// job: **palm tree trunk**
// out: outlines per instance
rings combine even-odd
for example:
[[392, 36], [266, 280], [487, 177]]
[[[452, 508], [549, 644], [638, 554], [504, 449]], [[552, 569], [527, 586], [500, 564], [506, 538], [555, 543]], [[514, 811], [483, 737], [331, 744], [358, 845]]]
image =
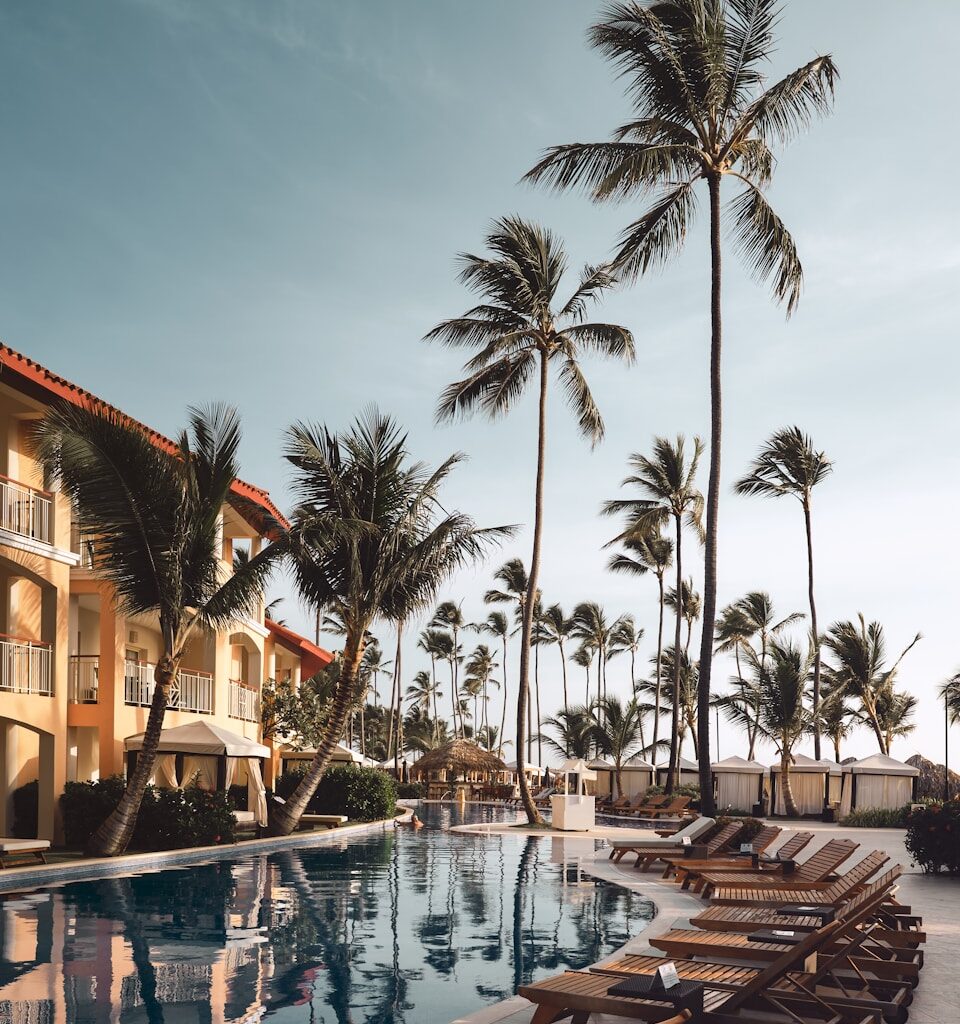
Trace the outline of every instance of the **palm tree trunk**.
[[561, 658], [562, 676], [564, 704], [564, 711], [568, 711], [568, 687], [566, 663], [564, 648], [562, 639], [558, 639], [558, 647]]
[[622, 771], [622, 764], [618, 761], [615, 766], [616, 797], [619, 801], [623, 794]]
[[542, 738], [540, 734], [541, 713], [540, 698], [539, 673], [539, 644], [537, 644], [534, 654], [535, 664], [535, 669], [534, 673], [535, 677], [536, 711], [537, 731], [537, 740], [538, 758], [537, 763], [542, 766], [543, 765], [542, 748]]
[[435, 656], [431, 653], [432, 693], [434, 720], [434, 735], [436, 740], [439, 741], [439, 716], [437, 698], [438, 685], [436, 675], [436, 661]]
[[803, 501], [808, 567], [808, 593], [811, 621], [811, 631], [814, 655], [813, 672], [813, 712], [814, 758], [820, 760], [821, 740], [819, 718], [821, 679], [821, 657], [814, 592], [814, 566], [812, 542], [811, 513], [809, 497], [805, 496]]
[[310, 766], [297, 788], [285, 804], [272, 805], [268, 833], [273, 836], [290, 835], [297, 826], [324, 773], [332, 753], [343, 733], [356, 688], [365, 641], [366, 623], [350, 630], [346, 637], [340, 674], [330, 714], [320, 742]]
[[[508, 647], [506, 634], [502, 637], [503, 655], [503, 698], [502, 713], [500, 731], [498, 738], [498, 752], [497, 756], [502, 759], [502, 755], [508, 698], [508, 678], [507, 661]], [[521, 755], [518, 753], [518, 760]]]
[[788, 751], [781, 754], [781, 771], [780, 775], [786, 815], [791, 818], [797, 817], [797, 809], [792, 790], [792, 785], [790, 779], [790, 756]]
[[397, 638], [394, 663], [394, 673], [396, 680], [397, 708], [396, 743], [394, 750], [394, 768], [395, 778], [399, 780], [400, 776], [399, 763], [403, 745], [403, 711], [402, 707], [403, 697], [401, 667], [401, 651], [403, 627], [403, 622], [399, 621], [397, 625]]
[[87, 855], [100, 857], [117, 856], [125, 851], [133, 835], [139, 811], [147, 785], [153, 773], [170, 690], [177, 677], [179, 661], [165, 651], [159, 660], [154, 673], [154, 691], [141, 751], [138, 756], [136, 766], [118, 805], [97, 829], [88, 842], [86, 850]]
[[521, 799], [529, 824], [542, 824], [542, 819], [531, 798], [525, 775], [522, 768], [525, 716], [529, 694], [529, 667], [533, 617], [535, 609], [542, 537], [545, 460], [546, 410], [548, 383], [548, 353], [541, 351], [540, 356], [540, 381], [538, 423], [538, 444], [533, 539], [529, 577], [522, 618], [519, 681], [517, 708], [517, 747], [519, 786]]
[[658, 574], [659, 596], [658, 643], [657, 645], [656, 666], [655, 705], [655, 714], [653, 732], [653, 756], [651, 760], [655, 760], [657, 753], [657, 747], [659, 736], [661, 701], [661, 693], [662, 679], [661, 675], [663, 640], [664, 612], [664, 584], [663, 573]]
[[[721, 382], [721, 232], [720, 207], [720, 174], [712, 173], [708, 179], [710, 199], [711, 232], [711, 344], [710, 367], [711, 403], [710, 464], [706, 505], [706, 538], [704, 554], [704, 583], [703, 620], [698, 683], [698, 732], [702, 748], [708, 752], [710, 737], [710, 705], [712, 662], [716, 613], [717, 579], [717, 548], [721, 458], [722, 405]], [[699, 765], [701, 797], [701, 813], [713, 816], [715, 812], [709, 757], [704, 757]]]
[[[678, 783], [678, 772], [680, 737], [680, 658], [681, 624], [682, 620], [680, 602], [678, 597], [676, 612], [675, 628], [671, 742], [667, 781], [664, 793], [671, 794]], [[676, 556], [677, 592], [679, 596], [682, 582], [682, 517], [676, 515]]]

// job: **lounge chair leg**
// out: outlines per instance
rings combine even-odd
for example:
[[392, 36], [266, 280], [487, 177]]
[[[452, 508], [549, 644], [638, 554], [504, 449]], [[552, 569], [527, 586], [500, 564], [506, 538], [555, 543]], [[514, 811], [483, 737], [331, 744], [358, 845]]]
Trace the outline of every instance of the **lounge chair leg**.
[[556, 1007], [548, 1004], [540, 1004], [531, 1019], [531, 1024], [553, 1024], [553, 1022], [561, 1020], [571, 1015], [572, 1011], [568, 1010], [562, 1010], [558, 1013]]

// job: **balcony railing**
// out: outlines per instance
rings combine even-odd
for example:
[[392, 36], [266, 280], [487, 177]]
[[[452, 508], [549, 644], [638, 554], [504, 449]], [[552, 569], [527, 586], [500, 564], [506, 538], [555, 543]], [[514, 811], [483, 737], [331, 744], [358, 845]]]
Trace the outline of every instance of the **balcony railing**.
[[53, 519], [53, 497], [49, 492], [36, 489], [0, 475], [0, 528], [33, 539], [50, 544], [53, 539], [52, 529]]
[[[189, 711], [204, 714], [212, 714], [214, 710], [214, 681], [211, 674], [187, 669], [179, 669], [177, 681], [171, 688], [168, 706], [170, 710]], [[125, 704], [148, 707], [152, 702], [154, 691], [154, 675], [156, 667], [153, 663], [125, 661]]]
[[99, 655], [74, 655], [70, 657], [68, 699], [70, 703], [91, 704], [98, 704], [99, 682]]
[[80, 556], [80, 567], [86, 569], [94, 568], [94, 535], [81, 529], [75, 522], [71, 529], [71, 551]]
[[233, 718], [254, 723], [259, 720], [258, 695], [255, 689], [237, 680], [229, 680], [228, 716]]
[[0, 633], [0, 691], [50, 696], [53, 694], [52, 649], [50, 645], [38, 641], [6, 636]]

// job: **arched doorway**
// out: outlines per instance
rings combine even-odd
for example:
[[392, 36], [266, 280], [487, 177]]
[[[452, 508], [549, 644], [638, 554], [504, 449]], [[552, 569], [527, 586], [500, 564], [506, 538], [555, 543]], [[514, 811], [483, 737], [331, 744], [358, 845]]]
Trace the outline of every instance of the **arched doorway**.
[[10, 836], [15, 831], [14, 792], [34, 781], [38, 782], [36, 835], [26, 835], [22, 838], [53, 839], [54, 835], [57, 786], [56, 773], [56, 736], [28, 723], [0, 716], [0, 834]]

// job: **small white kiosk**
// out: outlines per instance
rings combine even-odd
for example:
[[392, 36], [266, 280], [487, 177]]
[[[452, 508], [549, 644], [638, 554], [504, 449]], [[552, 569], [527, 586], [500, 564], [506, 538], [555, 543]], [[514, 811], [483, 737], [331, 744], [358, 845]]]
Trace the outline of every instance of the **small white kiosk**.
[[570, 759], [563, 762], [556, 774], [564, 776], [566, 793], [551, 795], [552, 824], [553, 828], [564, 831], [586, 831], [595, 827], [595, 796], [586, 795], [584, 782], [596, 780], [596, 774], [583, 759]]

